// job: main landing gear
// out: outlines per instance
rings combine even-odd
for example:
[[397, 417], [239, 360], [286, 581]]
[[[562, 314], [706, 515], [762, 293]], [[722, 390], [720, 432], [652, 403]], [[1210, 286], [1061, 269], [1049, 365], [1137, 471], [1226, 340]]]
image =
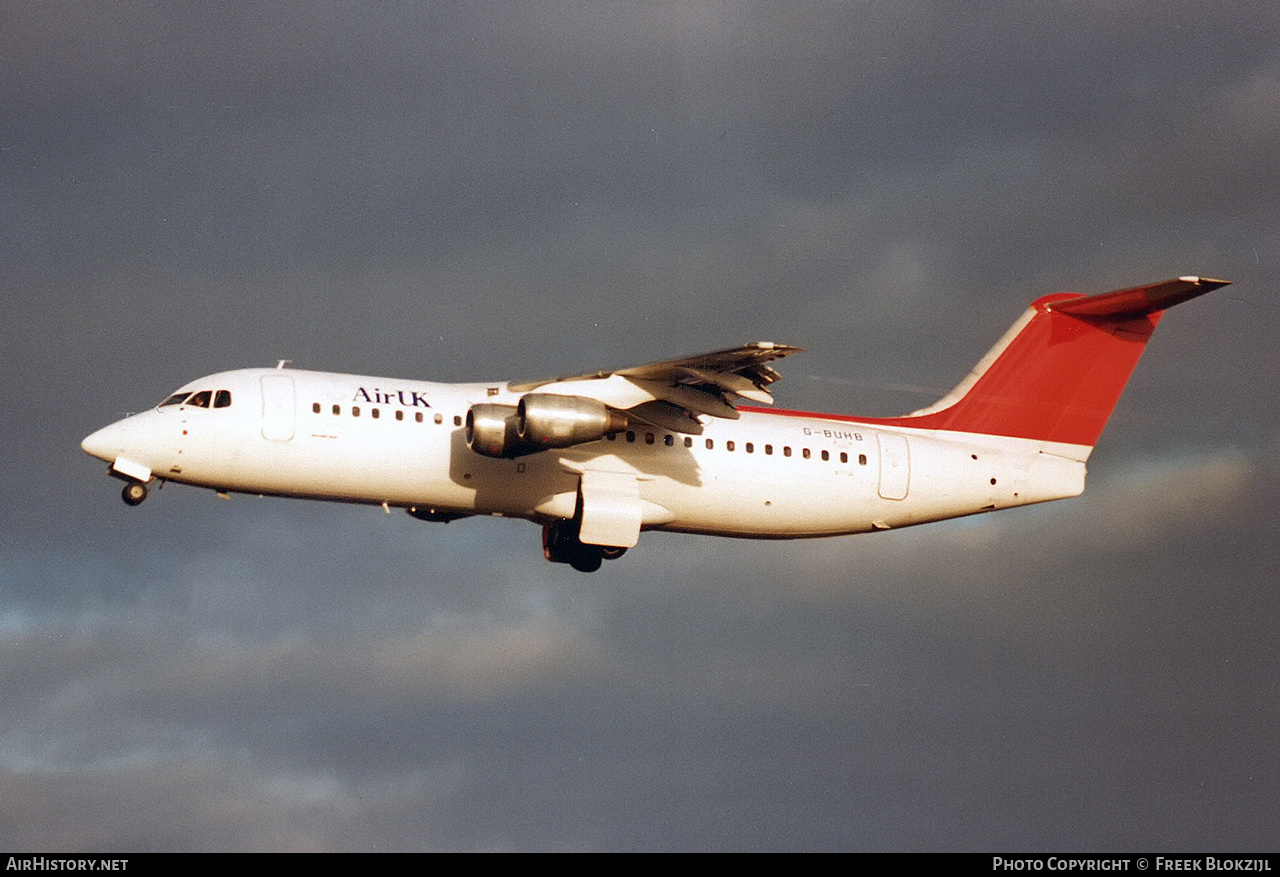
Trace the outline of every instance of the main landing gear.
[[580, 524], [574, 520], [561, 519], [545, 524], [543, 530], [543, 544], [544, 556], [548, 561], [568, 564], [580, 572], [593, 572], [599, 569], [605, 559], [612, 560], [622, 556], [626, 551], [625, 547], [602, 546], [582, 543], [579, 538]]
[[145, 483], [133, 480], [129, 480], [125, 485], [122, 491], [122, 499], [127, 505], [136, 506], [142, 503], [147, 497], [148, 493], [148, 489]]

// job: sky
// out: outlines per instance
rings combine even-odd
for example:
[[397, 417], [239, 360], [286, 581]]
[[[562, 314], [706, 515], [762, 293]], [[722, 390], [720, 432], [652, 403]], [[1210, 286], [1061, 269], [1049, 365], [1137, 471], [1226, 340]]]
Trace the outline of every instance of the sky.
[[[1268, 1], [427, 3], [0, 2], [0, 400], [0, 848], [40, 852], [685, 850], [1272, 851], [1280, 848], [1280, 463], [1280, 314], [1280, 8]], [[379, 509], [235, 496], [171, 484], [132, 509], [80, 439], [203, 374], [288, 360], [303, 368], [429, 380], [516, 380], [626, 366], [769, 339], [807, 348], [780, 365], [779, 406], [879, 417], [919, 409], [950, 390], [1032, 299], [1056, 291], [1101, 292], [1189, 273], [1234, 283], [1168, 312], [1092, 458], [1087, 493], [1064, 502], [886, 533], [811, 541], [761, 542], [655, 533], [590, 577], [542, 560], [536, 525], [488, 518], [433, 525]]]

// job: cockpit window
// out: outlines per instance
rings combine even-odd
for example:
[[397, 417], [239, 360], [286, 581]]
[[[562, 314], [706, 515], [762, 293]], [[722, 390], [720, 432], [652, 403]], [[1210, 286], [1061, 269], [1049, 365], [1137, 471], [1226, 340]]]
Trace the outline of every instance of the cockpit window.
[[207, 390], [195, 392], [187, 390], [177, 392], [163, 401], [158, 407], [163, 407], [183, 404], [198, 408], [228, 408], [232, 403], [232, 392], [224, 389], [216, 391]]

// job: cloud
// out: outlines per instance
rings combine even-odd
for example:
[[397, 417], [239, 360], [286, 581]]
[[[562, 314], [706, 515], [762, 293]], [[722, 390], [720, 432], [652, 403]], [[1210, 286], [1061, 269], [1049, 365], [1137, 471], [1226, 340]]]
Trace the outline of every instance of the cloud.
[[1080, 547], [1092, 546], [1098, 551], [1137, 550], [1164, 542], [1172, 536], [1204, 527], [1206, 521], [1230, 519], [1249, 504], [1250, 494], [1270, 479], [1258, 477], [1267, 462], [1237, 448], [1225, 448], [1200, 457], [1179, 459], [1153, 459], [1111, 480], [1098, 500], [1082, 510], [1072, 534]]
[[[405, 814], [412, 811], [419, 838], [410, 848], [424, 851], [461, 845], [463, 838], [437, 845], [438, 832], [424, 829], [423, 820], [440, 819], [440, 811], [457, 791], [459, 766], [449, 764], [358, 784], [320, 771], [285, 775], [246, 754], [194, 751], [175, 757], [65, 771], [28, 772], [0, 769], [1, 819], [11, 842], [25, 848], [55, 849], [63, 853], [240, 850], [305, 852], [404, 849]], [[61, 818], [25, 819], [24, 813], [62, 814]]]

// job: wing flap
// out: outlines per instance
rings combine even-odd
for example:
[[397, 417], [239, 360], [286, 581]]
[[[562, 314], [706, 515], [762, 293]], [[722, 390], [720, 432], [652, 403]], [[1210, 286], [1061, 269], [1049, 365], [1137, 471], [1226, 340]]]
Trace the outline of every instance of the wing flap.
[[764, 404], [772, 404], [773, 399], [770, 393], [764, 389], [759, 379], [754, 380], [736, 372], [712, 372], [690, 367], [684, 367], [678, 370], [685, 377], [678, 379], [683, 383], [696, 387], [700, 385], [710, 385], [732, 394]]
[[703, 431], [703, 424], [687, 409], [663, 400], [655, 400], [626, 410], [627, 417], [646, 424], [677, 433], [701, 435]]
[[734, 406], [727, 401], [721, 393], [704, 391], [698, 388], [680, 385], [674, 385], [657, 381], [632, 379], [634, 383], [651, 394], [656, 399], [667, 402], [697, 414], [704, 414], [729, 419], [738, 419], [740, 415]]

